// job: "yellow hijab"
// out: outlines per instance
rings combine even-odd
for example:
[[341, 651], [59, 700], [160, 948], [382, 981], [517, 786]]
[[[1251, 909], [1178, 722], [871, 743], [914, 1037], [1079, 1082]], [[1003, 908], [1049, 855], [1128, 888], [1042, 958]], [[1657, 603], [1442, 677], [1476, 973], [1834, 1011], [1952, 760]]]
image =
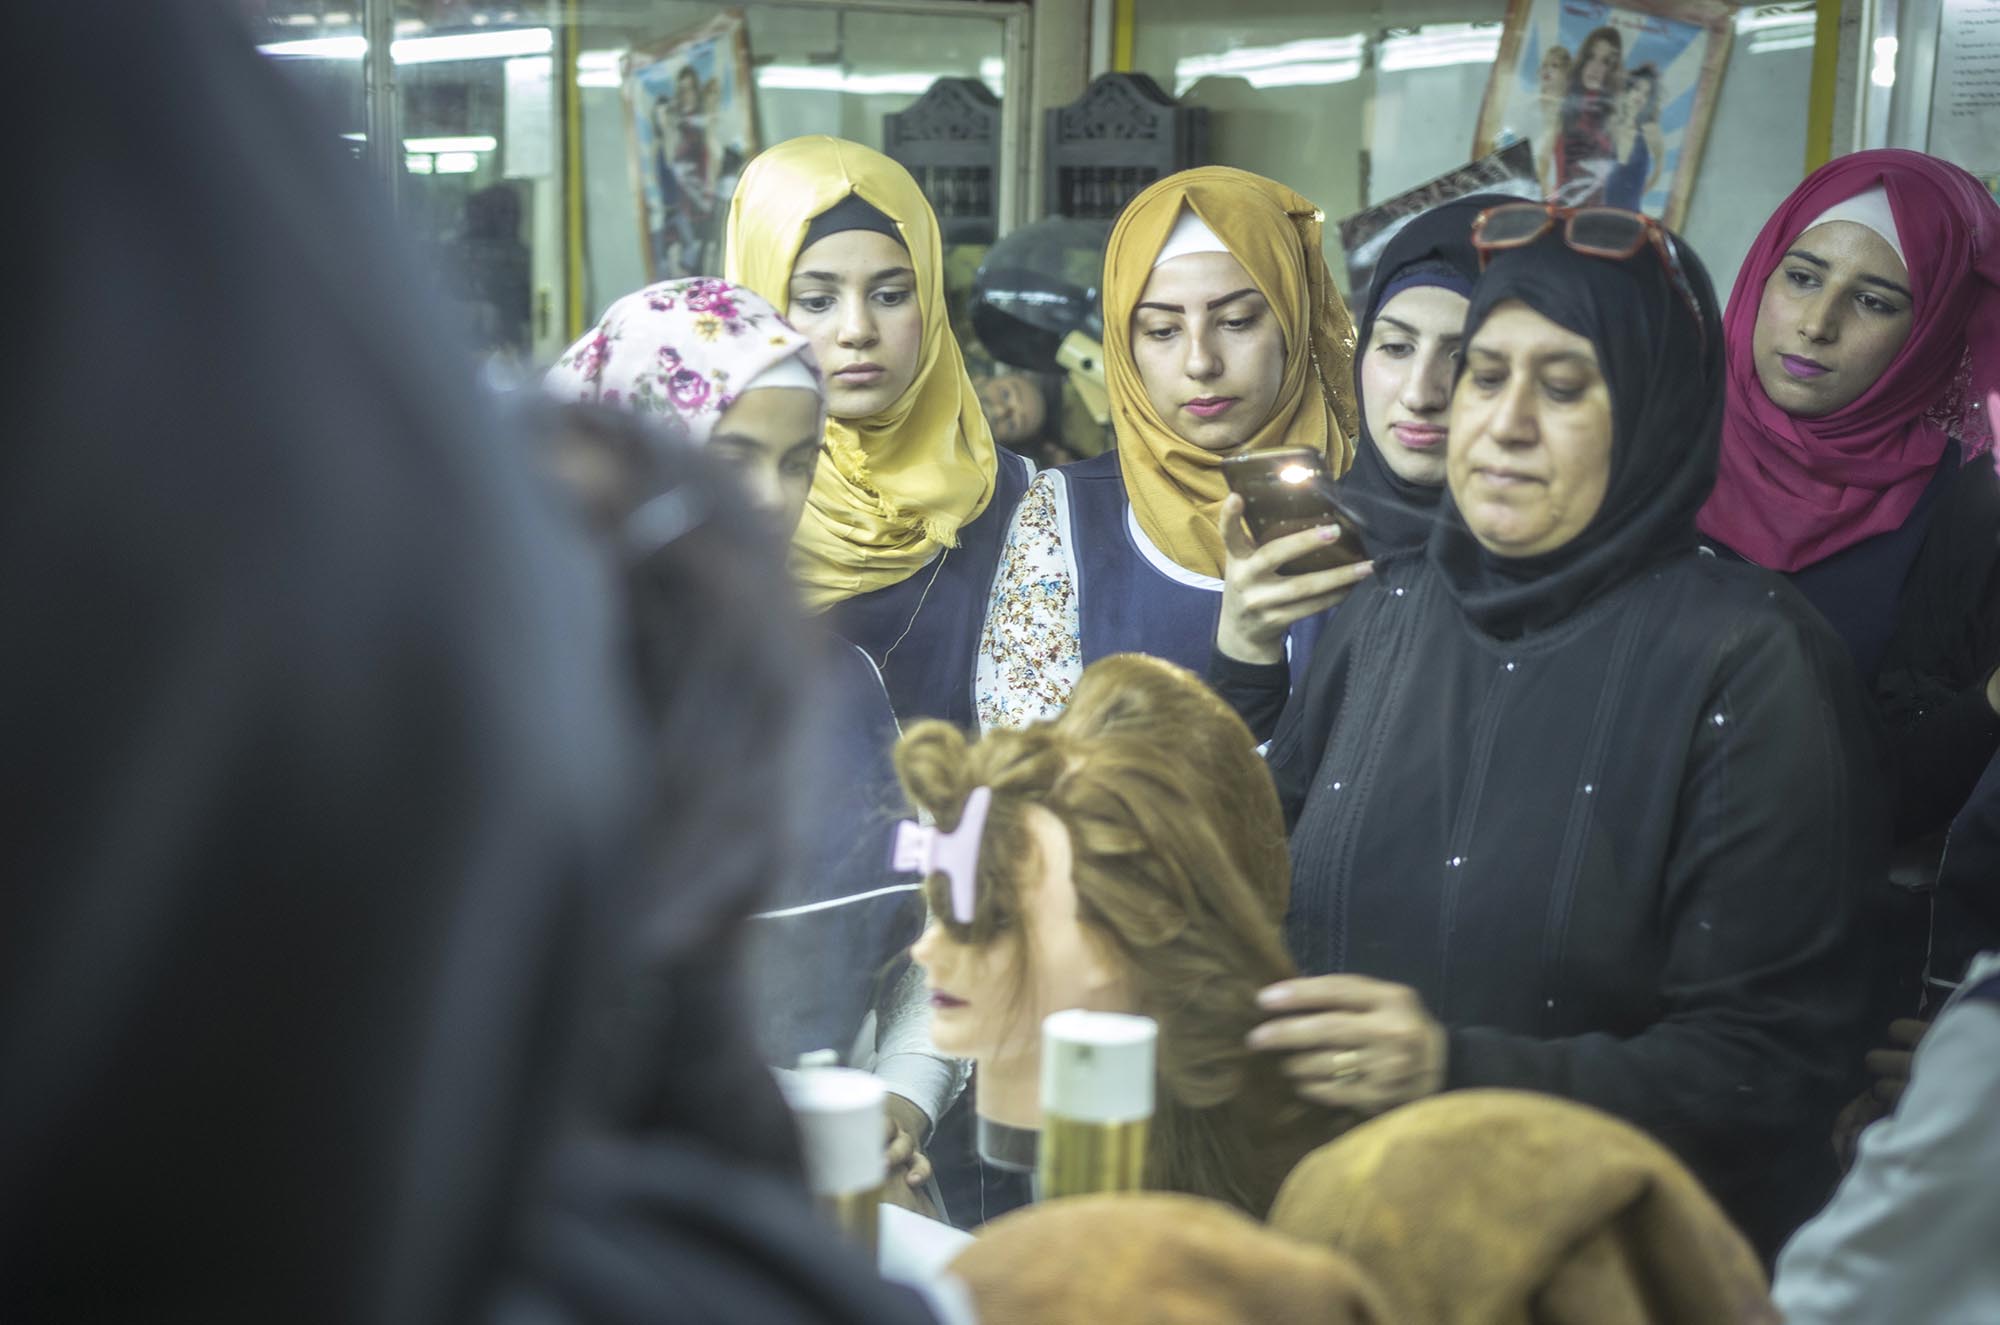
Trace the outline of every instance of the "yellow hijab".
[[[1228, 488], [1219, 465], [1228, 454], [1307, 446], [1324, 454], [1336, 476], [1352, 463], [1358, 417], [1351, 389], [1356, 336], [1348, 310], [1335, 289], [1321, 249], [1322, 215], [1313, 204], [1280, 183], [1229, 167], [1202, 167], [1163, 178], [1138, 195], [1122, 213], [1108, 242], [1104, 293], [1106, 370], [1124, 486], [1143, 532], [1175, 563], [1190, 571], [1220, 577], [1225, 557], [1215, 520]], [[1131, 355], [1131, 315], [1184, 206], [1194, 212], [1227, 247], [1266, 298], [1285, 331], [1286, 365], [1278, 402], [1266, 424], [1242, 446], [1229, 453], [1210, 452], [1180, 437], [1152, 408]]]
[[789, 139], [757, 156], [744, 172], [731, 203], [727, 232], [726, 276], [786, 310], [792, 272], [810, 222], [852, 192], [894, 220], [911, 259], [923, 330], [918, 372], [910, 387], [882, 413], [856, 420], [827, 419], [825, 463], [818, 465], [807, 506], [793, 541], [793, 566], [810, 608], [823, 609], [850, 597], [899, 583], [958, 541], [958, 530], [978, 517], [992, 499], [998, 467], [995, 445], [949, 324], [945, 305], [940, 231], [934, 213], [908, 171], [887, 157], [851, 141], [818, 135]]

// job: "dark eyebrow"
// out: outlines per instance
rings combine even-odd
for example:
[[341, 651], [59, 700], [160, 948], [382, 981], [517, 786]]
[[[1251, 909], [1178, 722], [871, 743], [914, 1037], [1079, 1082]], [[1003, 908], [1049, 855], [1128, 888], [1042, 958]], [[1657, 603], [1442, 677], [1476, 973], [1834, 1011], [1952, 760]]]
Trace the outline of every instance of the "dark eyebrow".
[[1900, 294], [1905, 298], [1914, 302], [1914, 296], [1908, 289], [1888, 279], [1870, 274], [1865, 274], [1858, 278], [1862, 283], [1873, 284]]
[[[900, 277], [914, 277], [914, 269], [899, 266], [875, 272], [868, 279], [868, 284], [874, 284]], [[829, 284], [838, 284], [841, 278], [835, 273], [819, 271], [806, 271], [793, 273], [792, 281], [811, 280]]]
[[[1207, 302], [1204, 306], [1205, 310], [1212, 311], [1243, 297], [1253, 295], [1262, 297], [1262, 292], [1254, 287], [1247, 287]], [[1185, 306], [1151, 301], [1145, 301], [1137, 304], [1134, 309], [1152, 309], [1182, 315], [1186, 313]]]
[[[1864, 274], [1857, 278], [1862, 283], [1873, 284], [1899, 294], [1914, 302], [1914, 297], [1911, 291], [1899, 284], [1888, 279], [1870, 274]], [[1793, 249], [1786, 255], [1806, 262], [1824, 271], [1831, 271], [1830, 264], [1808, 251], [1801, 249]]]
[[[1417, 338], [1421, 338], [1422, 333], [1413, 325], [1385, 315], [1378, 315], [1377, 320], [1378, 324], [1386, 323], [1400, 329], [1411, 336]], [[1462, 330], [1441, 335], [1438, 339], [1446, 341], [1463, 339]]]
[[[1593, 354], [1575, 350], [1560, 350], [1533, 356], [1535, 363], [1539, 366], [1553, 364], [1570, 363], [1593, 371], [1597, 371], [1597, 362]], [[1506, 355], [1492, 347], [1474, 342], [1468, 349], [1468, 355], [1483, 355], [1488, 357], [1506, 359]]]

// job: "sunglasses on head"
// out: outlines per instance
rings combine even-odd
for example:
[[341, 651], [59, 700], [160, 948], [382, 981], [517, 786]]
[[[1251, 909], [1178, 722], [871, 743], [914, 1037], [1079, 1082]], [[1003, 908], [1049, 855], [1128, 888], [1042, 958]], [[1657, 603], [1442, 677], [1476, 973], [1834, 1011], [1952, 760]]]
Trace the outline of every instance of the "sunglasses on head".
[[1524, 202], [1500, 205], [1483, 211], [1473, 223], [1471, 239], [1484, 267], [1494, 252], [1527, 247], [1561, 223], [1563, 241], [1571, 250], [1588, 256], [1617, 261], [1628, 260], [1649, 244], [1658, 255], [1675, 288], [1692, 315], [1705, 354], [1707, 329], [1694, 289], [1677, 256], [1673, 237], [1654, 218], [1623, 209], [1604, 207], [1567, 207], [1554, 204]]

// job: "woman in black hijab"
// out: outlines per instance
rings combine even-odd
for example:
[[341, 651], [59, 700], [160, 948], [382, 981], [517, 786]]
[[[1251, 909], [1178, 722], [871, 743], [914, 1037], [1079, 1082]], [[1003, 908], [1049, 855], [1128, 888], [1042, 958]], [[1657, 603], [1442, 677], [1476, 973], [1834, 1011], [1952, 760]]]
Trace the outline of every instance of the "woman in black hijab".
[[[1426, 543], [1443, 493], [1448, 411], [1468, 297], [1479, 274], [1478, 256], [1471, 244], [1471, 224], [1483, 208], [1513, 200], [1503, 195], [1485, 194], [1450, 201], [1418, 214], [1387, 242], [1377, 263], [1360, 324], [1354, 367], [1356, 398], [1361, 402], [1361, 437], [1352, 467], [1338, 484], [1342, 497], [1367, 524], [1367, 548], [1376, 556]], [[1260, 661], [1283, 656], [1291, 625], [1345, 598], [1346, 572], [1292, 575], [1280, 571], [1286, 559], [1308, 549], [1311, 539], [1294, 537], [1296, 545], [1257, 547], [1242, 522], [1241, 498], [1231, 497], [1220, 512], [1227, 563], [1217, 639], [1228, 657]], [[1282, 691], [1268, 694], [1257, 716], [1268, 727], [1286, 697]], [[1320, 586], [1332, 579], [1343, 583], [1330, 593]]]
[[1717, 309], [1705, 272], [1683, 246], [1624, 212], [1633, 255], [1621, 260], [1577, 252], [1560, 217], [1539, 238], [1496, 254], [1474, 293], [1451, 420], [1447, 502], [1425, 550], [1389, 555], [1335, 617], [1280, 722], [1269, 755], [1293, 829], [1292, 951], [1310, 977], [1266, 992], [1277, 1019], [1254, 1033], [1255, 1047], [1284, 1052], [1309, 1098], [1374, 1111], [1444, 1088], [1502, 1085], [1560, 1093], [1636, 1122], [1676, 1149], [1767, 1252], [1825, 1195], [1823, 1126], [1837, 1107], [1866, 990], [1853, 924], [1857, 896], [1884, 859], [1883, 805], [1865, 707], [1838, 640], [1778, 578], [1698, 554], [1693, 521], [1714, 477], [1723, 387]]
[[[1471, 238], [1472, 223], [1484, 209], [1516, 200], [1499, 194], [1480, 194], [1446, 202], [1417, 215], [1387, 243], [1377, 264], [1359, 334], [1361, 350], [1355, 360], [1357, 396], [1363, 401], [1362, 446], [1358, 447], [1354, 465], [1339, 484], [1343, 496], [1369, 525], [1369, 550], [1377, 554], [1426, 544], [1443, 494], [1446, 420], [1452, 374], [1447, 375], [1435, 406], [1423, 371], [1432, 358], [1456, 364], [1461, 350], [1463, 313], [1481, 269]], [[1389, 310], [1405, 295], [1457, 310], [1449, 331]], [[1419, 360], [1399, 378], [1402, 390], [1369, 392], [1372, 364], [1403, 363]], [[1436, 428], [1435, 437], [1421, 436], [1426, 426]]]

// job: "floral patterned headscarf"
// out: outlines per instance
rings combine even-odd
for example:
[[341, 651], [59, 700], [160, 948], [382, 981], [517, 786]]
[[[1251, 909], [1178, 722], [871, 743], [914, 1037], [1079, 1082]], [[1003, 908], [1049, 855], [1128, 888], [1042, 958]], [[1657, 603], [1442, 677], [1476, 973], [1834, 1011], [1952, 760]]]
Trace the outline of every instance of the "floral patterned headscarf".
[[790, 327], [767, 301], [751, 291], [714, 278], [698, 277], [655, 283], [612, 303], [597, 325], [563, 354], [545, 378], [545, 388], [559, 399], [610, 404], [637, 413], [678, 417], [693, 444], [704, 445], [722, 414], [751, 386], [790, 386], [815, 390], [824, 404], [824, 386], [808, 339]]

